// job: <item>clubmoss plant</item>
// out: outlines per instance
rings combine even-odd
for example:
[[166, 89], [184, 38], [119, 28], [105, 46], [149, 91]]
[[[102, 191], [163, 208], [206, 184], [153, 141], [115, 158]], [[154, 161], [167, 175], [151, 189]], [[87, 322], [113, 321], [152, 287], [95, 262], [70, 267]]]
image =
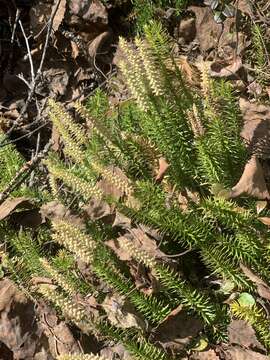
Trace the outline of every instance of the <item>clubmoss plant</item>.
[[[43, 244], [40, 249], [24, 246], [24, 242], [10, 240], [11, 247], [22, 255], [23, 267], [27, 269], [29, 278], [43, 274], [51, 279], [51, 286], [40, 286], [39, 293], [56, 306], [59, 311], [83, 331], [123, 343], [127, 350], [137, 359], [168, 359], [168, 354], [149, 342], [147, 332], [136, 329], [123, 330], [111, 325], [102, 312], [97, 319], [88, 314], [83, 302], [78, 304], [76, 294], [83, 297], [89, 291], [101, 308], [107, 291], [115, 292], [125, 298], [138, 312], [148, 325], [148, 331], [162, 323], [176, 306], [182, 304], [187, 311], [203, 319], [205, 333], [210, 334], [212, 340], [217, 338], [228, 322], [231, 309], [223, 304], [223, 300], [205, 279], [210, 275], [233, 284], [235, 292], [245, 290], [256, 293], [255, 286], [242, 270], [243, 264], [269, 283], [269, 250], [265, 244], [267, 229], [261, 226], [254, 211], [242, 201], [229, 199], [230, 188], [238, 181], [248, 156], [240, 136], [241, 122], [236, 97], [229, 82], [210, 80], [207, 69], [202, 70], [201, 89], [193, 88], [187, 83], [172, 55], [172, 41], [159, 23], [154, 22], [144, 28], [145, 36], [130, 43], [121, 38], [119, 44], [123, 57], [119, 67], [130, 93], [130, 98], [116, 108], [110, 104], [105, 94], [99, 91], [85, 104], [76, 104], [77, 112], [89, 127], [89, 131], [74, 121], [61, 105], [50, 100], [49, 105], [51, 121], [64, 141], [63, 157], [51, 154], [44, 162], [51, 177], [50, 185], [60, 201], [65, 202], [68, 194], [72, 201], [72, 210], [81, 215], [83, 207], [91, 201], [105, 203], [130, 218], [132, 226], [147, 225], [156, 230], [162, 239], [157, 247], [165, 255], [158, 259], [154, 252], [150, 255], [144, 248], [140, 249], [130, 239], [122, 243], [122, 247], [129, 256], [129, 261], [120, 260], [108, 245], [108, 240], [117, 240], [123, 230], [101, 221], [87, 221], [79, 226], [66, 219], [55, 219], [51, 222], [53, 246], [49, 249]], [[233, 313], [242, 318], [248, 318], [263, 340], [266, 347], [270, 347], [266, 332], [268, 320], [264, 318], [263, 311], [256, 308], [240, 309], [237, 304], [232, 306]], [[159, 289], [150, 296], [134, 285], [134, 260], [144, 269], [146, 274], [158, 280]], [[70, 274], [69, 267], [76, 267], [78, 261], [82, 262], [91, 275], [83, 282], [79, 269], [73, 278]], [[199, 274], [192, 278], [188, 260], [192, 256], [206, 277]], [[191, 255], [180, 257], [172, 269], [166, 260], [172, 256], [178, 259], [179, 249], [189, 251]], [[161, 159], [167, 163], [167, 169], [160, 177], [158, 165]], [[186, 207], [182, 208], [179, 199], [186, 198]], [[43, 260], [47, 252], [48, 260]], [[216, 192], [217, 187], [223, 191]], [[69, 266], [69, 256], [72, 260]]]

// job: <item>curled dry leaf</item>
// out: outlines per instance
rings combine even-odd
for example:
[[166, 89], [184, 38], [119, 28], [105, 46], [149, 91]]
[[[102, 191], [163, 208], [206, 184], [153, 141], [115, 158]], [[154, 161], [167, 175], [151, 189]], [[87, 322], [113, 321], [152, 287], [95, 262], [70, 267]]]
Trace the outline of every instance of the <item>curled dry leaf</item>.
[[111, 33], [108, 31], [104, 31], [106, 32], [103, 32], [94, 39], [90, 44], [88, 48], [88, 53], [91, 58], [95, 58], [96, 54], [97, 56], [99, 51], [100, 52], [101, 47], [104, 45], [107, 40], [111, 37]]
[[3, 202], [0, 206], [0, 220], [2, 220], [8, 216], [15, 210], [19, 208], [28, 208], [28, 209], [32, 207], [32, 205], [30, 201], [30, 199], [23, 197], [20, 197], [16, 198], [10, 198]]
[[242, 66], [242, 60], [240, 57], [236, 57], [236, 58], [232, 63], [228, 65], [223, 67], [218, 64], [219, 63], [214, 63], [211, 65], [210, 76], [215, 77], [220, 77], [218, 78], [225, 77], [229, 77], [236, 74], [240, 69]]
[[269, 199], [270, 197], [266, 184], [265, 180], [262, 166], [259, 160], [256, 156], [252, 156], [250, 160], [247, 163], [245, 167], [242, 175], [240, 179], [237, 184], [233, 187], [229, 197], [233, 198], [237, 197], [243, 194], [246, 194], [259, 199]]
[[159, 160], [159, 168], [156, 176], [155, 179], [157, 182], [161, 182], [163, 179], [167, 170], [168, 170], [169, 166], [169, 165], [164, 157], [161, 157]]
[[258, 220], [262, 222], [264, 224], [268, 226], [270, 226], [270, 218], [268, 217], [259, 217]]
[[241, 264], [240, 263], [240, 267], [243, 272], [257, 287], [257, 291], [260, 296], [265, 299], [270, 300], [270, 287], [261, 279], [248, 268], [245, 265]]
[[268, 203], [266, 202], [268, 201], [257, 201], [256, 204], [256, 208], [257, 214], [259, 214], [266, 208]]

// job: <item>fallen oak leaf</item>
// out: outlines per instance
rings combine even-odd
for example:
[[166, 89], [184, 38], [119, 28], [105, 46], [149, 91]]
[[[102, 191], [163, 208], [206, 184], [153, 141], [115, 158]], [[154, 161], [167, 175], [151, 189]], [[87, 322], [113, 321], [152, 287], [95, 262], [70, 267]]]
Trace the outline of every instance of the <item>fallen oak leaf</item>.
[[270, 287], [261, 279], [256, 275], [248, 268], [245, 265], [241, 264], [240, 263], [240, 267], [243, 272], [246, 276], [248, 278], [257, 286], [257, 291], [260, 296], [265, 299], [270, 300]]
[[230, 343], [233, 344], [239, 345], [246, 348], [253, 348], [260, 349], [264, 350], [263, 346], [261, 345], [256, 336], [255, 330], [254, 330], [250, 324], [243, 320], [239, 320], [233, 319], [229, 325], [227, 331], [228, 329], [228, 334]]
[[240, 179], [236, 185], [232, 189], [230, 193], [230, 197], [233, 198], [237, 197], [243, 194], [246, 194], [262, 200], [270, 199], [270, 196], [266, 184], [264, 177], [263, 169], [261, 164], [258, 158], [253, 155], [250, 160], [246, 164], [242, 175]]
[[13, 198], [5, 200], [0, 206], [0, 220], [2, 220], [8, 216], [15, 210], [20, 207], [31, 208], [32, 206], [30, 199], [23, 197], [19, 197], [17, 198]]
[[[218, 77], [220, 78], [225, 77], [229, 77], [235, 74], [239, 71], [242, 66], [242, 61], [240, 57], [237, 57], [232, 63], [224, 67], [220, 67], [220, 64], [214, 63], [211, 65], [210, 72], [210, 76], [214, 77]], [[217, 67], [217, 65], [220, 69], [219, 70], [219, 71], [212, 70], [213, 67]]]

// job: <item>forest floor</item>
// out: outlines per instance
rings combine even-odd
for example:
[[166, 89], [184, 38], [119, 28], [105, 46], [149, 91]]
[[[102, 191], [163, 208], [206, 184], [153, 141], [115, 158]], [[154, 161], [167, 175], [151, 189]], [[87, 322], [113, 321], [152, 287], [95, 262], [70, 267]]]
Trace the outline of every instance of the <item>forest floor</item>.
[[[47, 102], [50, 97], [61, 101], [68, 110], [72, 110], [76, 101], [84, 102], [99, 87], [107, 91], [115, 105], [126, 97], [127, 90], [116, 81], [118, 58], [118, 36], [131, 40], [138, 29], [136, 23], [138, 15], [128, 1], [118, 2], [108, 1], [105, 5], [99, 1], [62, 0], [56, 1], [0, 0], [0, 105], [1, 127], [8, 137], [8, 142], [14, 143], [27, 161], [32, 159], [52, 138], [54, 151], [61, 147], [59, 135], [50, 123], [47, 112]], [[213, 1], [190, 1], [186, 9], [181, 14], [171, 7], [155, 9], [154, 16], [162, 22], [175, 41], [174, 52], [180, 67], [192, 86], [200, 86], [200, 67], [203, 62], [209, 66], [211, 77], [227, 79], [233, 84], [243, 117], [242, 136], [253, 148], [260, 148], [262, 163], [258, 176], [258, 163], [248, 167], [234, 190], [237, 194], [246, 193], [258, 199], [258, 212], [266, 206], [266, 199], [270, 199], [269, 186], [270, 177], [269, 156], [270, 134], [270, 61], [269, 57], [270, 17], [270, 2], [264, 1], [237, 0], [232, 2], [232, 8], [219, 12]], [[45, 305], [30, 300], [0, 272], [0, 360], [33, 359], [38, 360], [53, 359], [55, 353], [59, 354], [76, 350], [93, 351], [99, 347], [94, 338], [86, 338], [64, 321], [59, 321], [55, 311]], [[254, 330], [243, 320], [233, 320], [229, 325], [229, 343], [209, 347], [201, 343], [185, 358], [193, 360], [267, 360], [266, 351], [257, 339]], [[201, 324], [195, 319], [183, 320], [183, 314], [176, 311], [158, 329], [157, 340], [165, 348], [180, 349], [201, 331]], [[122, 346], [106, 344], [101, 353], [108, 359], [129, 359]], [[270, 290], [265, 283], [261, 296], [263, 302], [270, 302]], [[6, 210], [5, 217], [9, 216], [15, 207]]]

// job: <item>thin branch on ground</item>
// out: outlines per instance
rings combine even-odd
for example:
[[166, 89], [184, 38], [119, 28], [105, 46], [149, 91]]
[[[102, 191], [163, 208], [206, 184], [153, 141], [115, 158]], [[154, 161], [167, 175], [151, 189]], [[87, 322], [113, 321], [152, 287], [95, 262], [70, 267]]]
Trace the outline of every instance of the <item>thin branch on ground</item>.
[[32, 87], [35, 81], [35, 74], [33, 62], [32, 56], [28, 39], [24, 30], [24, 28], [22, 24], [21, 20], [18, 21], [22, 32], [23, 36], [24, 37], [27, 50], [30, 65], [31, 75], [31, 87]]
[[[10, 135], [10, 134], [20, 123], [20, 122], [24, 115], [34, 95], [37, 84], [42, 74], [42, 70], [44, 63], [48, 46], [49, 45], [49, 41], [53, 28], [52, 30], [53, 25], [53, 21], [60, 4], [61, 0], [57, 0], [56, 6], [54, 8], [51, 14], [50, 18], [48, 22], [48, 27], [46, 35], [46, 38], [39, 66], [37, 71], [33, 78], [33, 76], [32, 76], [32, 80], [31, 82], [29, 91], [28, 96], [18, 118], [16, 119], [10, 128], [6, 133], [6, 136]], [[5, 147], [8, 143], [4, 140], [1, 144], [0, 142], [0, 147]], [[27, 41], [26, 40], [27, 52], [28, 50], [29, 42], [23, 31], [24, 36]], [[30, 56], [28, 51], [29, 60], [30, 58], [31, 60], [31, 54]], [[31, 69], [31, 75], [34, 75], [32, 73], [32, 67]]]

